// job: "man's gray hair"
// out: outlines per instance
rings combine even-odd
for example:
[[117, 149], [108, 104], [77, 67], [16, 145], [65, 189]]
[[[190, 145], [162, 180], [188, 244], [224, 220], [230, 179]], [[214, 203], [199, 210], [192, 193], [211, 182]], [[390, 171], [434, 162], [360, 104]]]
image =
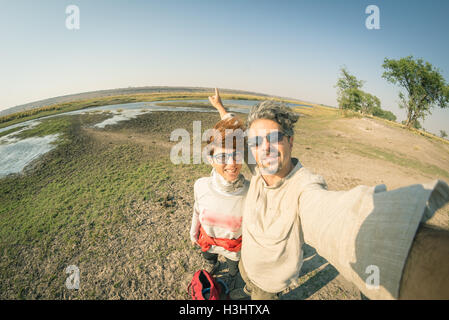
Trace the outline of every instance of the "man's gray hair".
[[282, 132], [286, 135], [290, 137], [294, 135], [294, 126], [299, 118], [299, 114], [296, 113], [289, 107], [284, 103], [282, 103], [275, 101], [268, 100], [259, 103], [253, 106], [250, 111], [247, 120], [247, 127], [249, 128], [254, 121], [260, 119], [265, 119], [272, 120], [276, 122], [281, 126]]

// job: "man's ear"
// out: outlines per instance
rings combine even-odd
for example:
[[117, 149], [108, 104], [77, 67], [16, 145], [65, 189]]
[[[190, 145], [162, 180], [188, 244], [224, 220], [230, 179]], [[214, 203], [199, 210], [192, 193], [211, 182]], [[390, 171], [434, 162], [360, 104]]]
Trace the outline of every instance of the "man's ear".
[[292, 149], [293, 147], [293, 141], [294, 137], [293, 136], [289, 137], [288, 141], [289, 139], [289, 143], [291, 147]]

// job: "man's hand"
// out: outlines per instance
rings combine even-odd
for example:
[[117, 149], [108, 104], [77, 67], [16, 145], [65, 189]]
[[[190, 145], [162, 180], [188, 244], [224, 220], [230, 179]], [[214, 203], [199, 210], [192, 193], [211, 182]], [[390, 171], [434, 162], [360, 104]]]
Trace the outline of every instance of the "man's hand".
[[215, 95], [213, 96], [209, 96], [208, 98], [213, 107], [219, 112], [221, 118], [222, 120], [227, 113], [227, 112], [222, 103], [219, 93], [218, 88], [215, 88]]

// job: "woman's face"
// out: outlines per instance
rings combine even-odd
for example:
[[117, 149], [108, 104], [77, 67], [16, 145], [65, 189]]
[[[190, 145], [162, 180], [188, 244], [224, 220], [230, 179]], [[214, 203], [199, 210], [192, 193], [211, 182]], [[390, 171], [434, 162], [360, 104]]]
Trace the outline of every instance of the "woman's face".
[[243, 161], [243, 152], [239, 152], [234, 149], [226, 149], [221, 147], [215, 146], [213, 154], [210, 158], [209, 156], [209, 161], [216, 171], [218, 173], [227, 181], [231, 182], [237, 179], [241, 170]]

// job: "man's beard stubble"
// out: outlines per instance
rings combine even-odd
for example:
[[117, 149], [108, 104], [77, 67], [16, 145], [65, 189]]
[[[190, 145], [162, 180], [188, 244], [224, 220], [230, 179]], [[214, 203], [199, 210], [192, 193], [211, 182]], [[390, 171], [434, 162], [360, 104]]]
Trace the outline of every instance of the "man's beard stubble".
[[[262, 174], [271, 175], [273, 175], [280, 171], [283, 167], [281, 159], [281, 154], [276, 150], [274, 150], [269, 153], [261, 156], [259, 157], [261, 166], [259, 166], [259, 168]], [[276, 159], [275, 163], [271, 163], [267, 165], [263, 165], [266, 159], [272, 160]]]

